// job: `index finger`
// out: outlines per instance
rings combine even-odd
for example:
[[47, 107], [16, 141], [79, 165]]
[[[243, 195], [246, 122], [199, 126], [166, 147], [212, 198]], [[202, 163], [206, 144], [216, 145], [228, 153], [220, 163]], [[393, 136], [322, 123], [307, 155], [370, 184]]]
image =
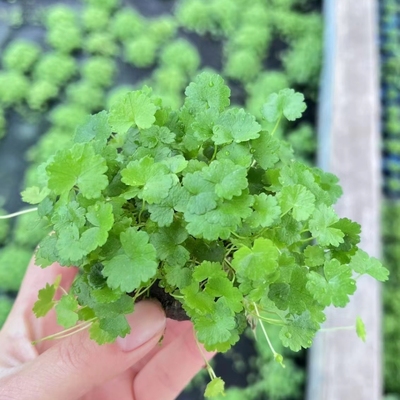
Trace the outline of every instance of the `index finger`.
[[31, 320], [34, 316], [32, 310], [34, 304], [38, 298], [38, 294], [39, 290], [45, 287], [47, 283], [52, 284], [56, 280], [57, 276], [61, 275], [61, 285], [64, 289], [68, 290], [72, 283], [78, 271], [78, 269], [74, 267], [62, 267], [57, 263], [45, 268], [38, 267], [35, 263], [35, 257], [33, 256], [29, 264], [13, 307], [5, 324], [4, 328], [10, 329], [12, 326], [17, 325], [20, 330], [26, 319]]

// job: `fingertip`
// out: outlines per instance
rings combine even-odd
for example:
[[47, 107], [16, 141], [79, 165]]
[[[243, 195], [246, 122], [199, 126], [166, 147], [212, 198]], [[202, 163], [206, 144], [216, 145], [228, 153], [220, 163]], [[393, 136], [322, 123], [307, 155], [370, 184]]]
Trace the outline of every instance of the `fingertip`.
[[166, 322], [166, 318], [165, 313], [159, 302], [152, 300], [145, 300], [136, 304], [134, 312], [126, 317], [131, 328], [131, 332], [126, 337], [117, 339], [117, 343], [121, 350], [128, 352], [134, 350], [153, 338], [157, 335], [161, 336], [165, 330]]

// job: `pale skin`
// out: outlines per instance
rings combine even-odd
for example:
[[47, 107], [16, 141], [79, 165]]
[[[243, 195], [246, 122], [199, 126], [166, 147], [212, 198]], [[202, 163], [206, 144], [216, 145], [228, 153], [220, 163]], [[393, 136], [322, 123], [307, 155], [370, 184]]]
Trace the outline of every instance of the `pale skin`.
[[133, 331], [126, 338], [113, 344], [99, 346], [91, 340], [86, 330], [62, 339], [41, 342], [35, 346], [31, 343], [62, 330], [57, 324], [53, 310], [44, 318], [37, 319], [32, 312], [32, 307], [37, 298], [38, 291], [48, 283], [53, 283], [58, 275], [62, 275], [61, 286], [68, 290], [77, 272], [76, 268], [63, 268], [55, 264], [43, 270], [32, 261], [29, 266], [17, 299], [7, 321], [0, 332], [0, 400], [9, 400], [171, 400], [175, 399], [197, 372], [204, 367], [205, 361], [203, 357], [209, 359], [214, 355], [204, 350], [200, 351], [190, 322], [178, 322], [167, 319], [160, 305], [153, 301], [147, 300], [136, 304], [134, 313], [127, 317]]

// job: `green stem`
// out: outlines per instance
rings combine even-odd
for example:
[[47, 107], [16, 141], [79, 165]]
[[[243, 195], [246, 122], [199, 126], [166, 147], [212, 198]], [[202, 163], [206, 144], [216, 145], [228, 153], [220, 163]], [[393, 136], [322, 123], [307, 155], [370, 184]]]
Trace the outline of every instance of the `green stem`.
[[245, 240], [246, 238], [235, 233], [236, 232], [231, 231], [231, 234], [237, 238], [240, 239]]
[[224, 263], [229, 267], [230, 271], [228, 269], [227, 273], [231, 272], [232, 274], [232, 276], [231, 283], [234, 284], [236, 280], [236, 272], [230, 261], [225, 257], [224, 259]]
[[178, 295], [170, 293], [170, 295], [176, 299], [184, 299], [184, 296], [180, 295]]
[[283, 360], [282, 356], [278, 353], [275, 350], [273, 346], [267, 333], [263, 323], [262, 318], [258, 310], [257, 306], [255, 302], [253, 302], [253, 304], [256, 314], [257, 318], [262, 330], [264, 335], [271, 350], [273, 354], [275, 360], [278, 361], [284, 368]]
[[231, 263], [230, 264], [230, 260], [229, 262], [225, 257], [224, 262], [234, 271], [235, 271]]
[[310, 237], [305, 239], [300, 240], [300, 242], [305, 243], [303, 242], [307, 242], [315, 239], [314, 238], [314, 237]]
[[236, 249], [236, 245], [232, 243], [229, 243], [226, 247], [226, 249], [228, 253], [233, 250]]
[[227, 258], [231, 253], [233, 251], [237, 250], [237, 247], [235, 246], [227, 246], [226, 248], [226, 252], [224, 256], [224, 259], [228, 259]]
[[264, 233], [270, 229], [267, 227], [265, 228], [264, 228], [254, 236], [256, 238], [263, 237]]
[[145, 204], [146, 204], [145, 200], [142, 201], [142, 206], [138, 216], [138, 223], [141, 224], [141, 218], [143, 211], [144, 213], [145, 208]]
[[275, 357], [275, 354], [278, 354], [275, 350], [266, 331], [266, 330], [262, 321], [262, 318], [258, 310], [256, 303], [253, 302], [254, 310], [255, 308], [256, 315], [259, 320], [260, 325], [264, 335], [265, 336], [269, 346]]
[[32, 342], [32, 345], [35, 345], [46, 340], [60, 339], [63, 338], [70, 336], [87, 328], [98, 318], [92, 318], [91, 320], [85, 321], [80, 324], [74, 326], [52, 335], [50, 335]]
[[320, 329], [320, 332], [332, 332], [344, 330], [354, 330], [355, 328], [354, 324], [353, 326], [340, 327], [324, 328]]
[[36, 208], [32, 208], [30, 209], [24, 210], [10, 214], [5, 215], [1, 215], [0, 218], [1, 219], [7, 219], [15, 217], [28, 213], [33, 212], [38, 210], [37, 206]]
[[80, 325], [80, 328], [75, 330], [75, 331], [61, 335], [56, 336], [58, 337], [53, 337], [53, 339], [61, 339], [67, 337], [68, 337], [77, 333], [81, 331], [85, 330], [91, 326], [93, 322], [89, 322], [83, 325]]
[[153, 285], [156, 280], [157, 279], [153, 279], [151, 283], [147, 286], [138, 291], [133, 298], [134, 303], [138, 297], [139, 297], [148, 290], [149, 290], [152, 285]]
[[209, 363], [205, 357], [203, 352], [200, 346], [198, 341], [194, 330], [193, 329], [194, 339], [195, 337], [195, 342], [206, 366], [208, 372], [211, 380], [215, 379], [217, 377], [212, 367]]
[[279, 313], [273, 311], [267, 310], [264, 309], [259, 307], [259, 310], [263, 311], [262, 312], [275, 315], [280, 318], [281, 322], [283, 322], [286, 326], [287, 322]]
[[275, 133], [279, 125], [282, 118], [283, 113], [282, 112], [276, 123], [271, 133], [271, 135], [272, 137]]
[[289, 209], [280, 215], [280, 219], [281, 218], [287, 214], [288, 212], [292, 210], [292, 208]]
[[218, 149], [218, 147], [219, 146], [215, 145], [213, 154], [211, 159], [210, 162], [212, 162], [216, 157]]
[[68, 295], [68, 293], [63, 287], [59, 286], [59, 288], [63, 293], [64, 295]]
[[270, 318], [255, 314], [250, 313], [250, 315], [255, 316], [259, 319], [263, 321], [272, 325], [276, 325], [281, 326], [286, 325], [286, 322], [281, 320]]

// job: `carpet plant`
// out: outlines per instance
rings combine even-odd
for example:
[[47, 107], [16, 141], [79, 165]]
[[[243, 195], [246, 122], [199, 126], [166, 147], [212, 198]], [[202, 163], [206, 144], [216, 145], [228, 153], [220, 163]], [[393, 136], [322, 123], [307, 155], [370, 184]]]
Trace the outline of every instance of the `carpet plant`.
[[[246, 110], [255, 116], [264, 130], [272, 130], [275, 124], [264, 119], [261, 109], [268, 95], [288, 87], [295, 87], [305, 93], [309, 104], [316, 98], [321, 46], [322, 19], [318, 12], [311, 11], [303, 0], [275, 0], [247, 2], [238, 0], [228, 13], [223, 11], [227, 4], [225, 0], [201, 2], [187, 0], [175, 1], [173, 13], [150, 17], [142, 14], [147, 6], [140, 6], [140, 12], [125, 2], [115, 0], [101, 1], [83, 1], [79, 11], [67, 5], [59, 5], [43, 8], [38, 6], [30, 13], [22, 13], [8, 22], [17, 28], [23, 21], [22, 16], [30, 18], [30, 23], [43, 25], [43, 39], [40, 46], [28, 39], [31, 54], [20, 54], [22, 62], [3, 60], [3, 70], [13, 73], [13, 78], [18, 84], [0, 93], [0, 102], [6, 118], [0, 119], [0, 135], [7, 132], [8, 117], [16, 111], [29, 120], [47, 119], [40, 138], [27, 154], [29, 164], [25, 177], [25, 186], [38, 185], [40, 175], [36, 169], [59, 149], [72, 147], [75, 128], [85, 120], [84, 114], [97, 112], [104, 109], [131, 90], [147, 84], [153, 88], [153, 94], [163, 98], [163, 103], [177, 110], [182, 106], [184, 89], [201, 68], [211, 65], [222, 72], [232, 88], [232, 104], [246, 105]], [[41, 226], [34, 215], [25, 215], [24, 223], [12, 224], [5, 242], [5, 246], [20, 246], [29, 251], [36, 245], [31, 241], [47, 234], [49, 226]], [[292, 145], [301, 159], [313, 158], [310, 141], [315, 136], [314, 129], [307, 130], [288, 122], [283, 118], [274, 134], [276, 138], [290, 133]], [[145, 29], [151, 42], [150, 48], [156, 48], [155, 58], [151, 68], [126, 69], [124, 59], [129, 45], [134, 49]], [[200, 16], [212, 13], [212, 22], [205, 25], [201, 38], [196, 35], [197, 26], [183, 20], [181, 10], [190, 6], [191, 2], [198, 10]], [[251, 52], [257, 73], [247, 74], [237, 63], [248, 48]], [[217, 52], [212, 54], [198, 47], [200, 40], [206, 40]], [[18, 49], [12, 49], [15, 42], [10, 40], [8, 54], [18, 55]], [[279, 398], [276, 392], [264, 385], [266, 395]], [[68, 33], [73, 40], [66, 44], [59, 38]], [[315, 42], [309, 49], [304, 44], [312, 36]], [[34, 221], [32, 229], [26, 229], [29, 219]], [[281, 48], [278, 53], [274, 48], [277, 40]], [[278, 61], [270, 64], [272, 52]], [[249, 380], [249, 392], [256, 382]], [[29, 70], [22, 67], [31, 62]], [[312, 73], [312, 79], [302, 78]], [[161, 2], [165, 10], [167, 3]], [[14, 288], [20, 284], [16, 280]], [[287, 365], [289, 355], [285, 355]]]
[[[68, 292], [55, 301], [55, 294], [62, 284], [59, 279], [42, 289], [32, 311], [40, 318], [55, 308], [58, 323], [71, 333], [87, 328], [91, 338], [103, 345], [131, 332], [125, 316], [133, 311], [135, 302], [145, 297], [156, 297], [162, 302], [168, 317], [192, 320], [196, 338], [209, 350], [224, 352], [237, 342], [248, 324], [254, 329], [259, 325], [276, 362], [284, 364], [283, 356], [274, 349], [268, 334], [268, 325], [278, 326], [281, 343], [293, 351], [310, 347], [314, 336], [325, 319], [324, 309], [329, 306], [345, 307], [356, 288], [356, 276], [367, 274], [380, 281], [387, 280], [388, 272], [377, 259], [370, 257], [359, 248], [360, 226], [346, 218], [339, 218], [333, 208], [342, 191], [335, 176], [296, 161], [289, 145], [274, 136], [282, 119], [292, 121], [300, 118], [306, 107], [303, 96], [291, 89], [285, 89], [268, 97], [263, 107], [264, 118], [275, 127], [269, 131], [263, 130], [253, 115], [238, 107], [230, 107], [230, 89], [219, 75], [205, 71], [186, 87], [184, 105], [178, 110], [163, 106], [162, 99], [153, 95], [149, 86], [126, 94], [110, 110], [93, 115], [76, 130], [73, 147], [59, 151], [42, 165], [40, 185], [28, 188], [22, 193], [24, 201], [39, 205], [34, 209], [53, 232], [42, 240], [35, 256], [37, 264], [44, 268], [56, 262], [66, 267], [77, 266], [81, 271]], [[205, 397], [214, 397], [224, 392], [224, 382], [206, 361], [211, 380], [205, 391]], [[360, 319], [354, 327], [361, 338], [365, 340], [365, 329]]]

